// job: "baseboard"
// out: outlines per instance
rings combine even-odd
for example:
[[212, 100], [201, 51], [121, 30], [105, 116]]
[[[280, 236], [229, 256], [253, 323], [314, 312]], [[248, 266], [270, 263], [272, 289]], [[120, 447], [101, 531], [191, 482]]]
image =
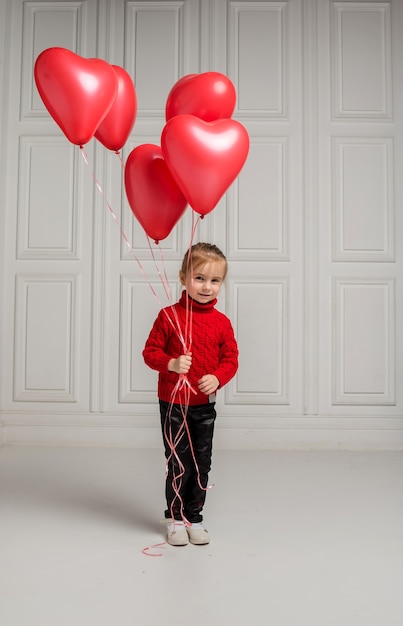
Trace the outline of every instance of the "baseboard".
[[[216, 449], [316, 450], [403, 450], [403, 417], [391, 418], [374, 417], [369, 418], [323, 417], [248, 417], [248, 428], [245, 427], [245, 418], [224, 416], [218, 419], [216, 429], [214, 445]], [[94, 446], [111, 447], [156, 448], [162, 445], [161, 434], [157, 418], [148, 416], [60, 415], [49, 416], [26, 414], [3, 414], [0, 425], [0, 445]]]

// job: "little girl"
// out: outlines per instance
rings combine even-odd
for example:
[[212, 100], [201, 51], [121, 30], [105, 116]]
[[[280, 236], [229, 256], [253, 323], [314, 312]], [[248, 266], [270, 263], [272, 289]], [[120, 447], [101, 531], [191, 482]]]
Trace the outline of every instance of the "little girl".
[[219, 292], [227, 272], [227, 259], [218, 247], [212, 244], [198, 242], [186, 252], [179, 275], [180, 281], [184, 288], [179, 302], [160, 311], [145, 345], [143, 355], [146, 365], [159, 372], [158, 389], [162, 430], [167, 464], [165, 517], [168, 521], [167, 540], [172, 545], [179, 546], [186, 545], [189, 541], [194, 544], [207, 544], [210, 540], [207, 530], [202, 525], [202, 511], [205, 501], [211, 463], [213, 434], [216, 415], [215, 406], [216, 392], [233, 378], [238, 368], [238, 347], [230, 320], [215, 308]]

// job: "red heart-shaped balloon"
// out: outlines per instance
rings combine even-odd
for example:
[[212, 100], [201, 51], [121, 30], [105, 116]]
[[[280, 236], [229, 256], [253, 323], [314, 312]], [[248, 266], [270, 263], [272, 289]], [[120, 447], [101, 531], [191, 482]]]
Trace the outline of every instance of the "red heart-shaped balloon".
[[118, 151], [124, 146], [130, 134], [135, 122], [137, 111], [137, 98], [135, 88], [132, 79], [125, 69], [116, 65], [112, 65], [118, 80], [118, 88], [116, 97], [110, 110], [95, 132], [95, 138], [101, 142], [105, 147], [111, 150]]
[[142, 144], [133, 149], [127, 159], [125, 166], [125, 189], [131, 210], [148, 236], [156, 242], [165, 239], [170, 233], [186, 209], [187, 201], [176, 184], [163, 158], [161, 148], [153, 144]]
[[214, 121], [220, 119], [230, 118], [232, 116], [236, 102], [236, 94], [235, 87], [227, 76], [218, 72], [207, 72], [199, 74], [190, 74], [183, 77], [177, 81], [169, 93], [166, 104], [166, 120], [180, 114], [189, 114], [194, 115], [205, 121]]
[[161, 147], [164, 158], [178, 186], [194, 211], [203, 216], [213, 210], [215, 206], [239, 173], [245, 162], [249, 149], [249, 137], [245, 128], [237, 121], [230, 119], [218, 120], [214, 122], [205, 122], [192, 115], [179, 115], [172, 118], [166, 123], [161, 136]]
[[34, 70], [35, 81], [40, 95], [46, 107], [50, 114], [69, 140], [73, 143], [81, 146], [89, 141], [110, 109], [117, 95], [118, 81], [115, 71], [111, 65], [100, 59], [86, 59], [67, 49], [56, 47], [44, 50], [36, 59]]

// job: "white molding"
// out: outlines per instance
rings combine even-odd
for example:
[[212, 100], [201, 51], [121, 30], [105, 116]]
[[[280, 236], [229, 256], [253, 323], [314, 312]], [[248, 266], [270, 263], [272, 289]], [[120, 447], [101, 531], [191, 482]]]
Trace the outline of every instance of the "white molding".
[[[333, 281], [333, 308], [334, 312], [333, 329], [333, 345], [332, 354], [333, 380], [332, 405], [342, 404], [347, 405], [396, 406], [395, 390], [396, 372], [395, 349], [396, 339], [395, 332], [395, 297], [396, 287], [394, 278], [373, 278], [369, 277], [349, 278], [334, 276]], [[346, 357], [344, 352], [345, 314], [345, 297], [346, 289], [351, 288], [359, 289], [363, 287], [381, 289], [383, 290], [383, 300], [385, 308], [385, 321], [384, 335], [385, 359], [384, 367], [385, 387], [382, 391], [374, 392], [345, 391], [343, 382], [346, 363]]]
[[[344, 137], [331, 137], [332, 173], [332, 215], [333, 229], [332, 248], [334, 261], [373, 262], [391, 262], [395, 261], [394, 237], [395, 233], [394, 196], [394, 187], [393, 174], [395, 170], [394, 163], [394, 143], [391, 137], [356, 136]], [[370, 149], [381, 149], [383, 153], [383, 162], [379, 167], [379, 174], [384, 176], [383, 187], [384, 192], [383, 200], [378, 209], [383, 212], [383, 247], [362, 249], [358, 248], [345, 248], [343, 233], [345, 229], [344, 222], [344, 217], [346, 210], [344, 203], [346, 192], [344, 188], [344, 179], [346, 151], [349, 148], [359, 148], [366, 147]]]
[[[15, 341], [14, 386], [14, 400], [26, 402], [77, 402], [78, 384], [78, 366], [77, 357], [79, 338], [79, 314], [81, 299], [81, 276], [72, 274], [41, 274], [16, 274], [16, 301], [14, 327]], [[66, 319], [65, 344], [66, 364], [64, 387], [60, 388], [43, 388], [31, 389], [26, 387], [26, 379], [28, 363], [28, 346], [27, 342], [28, 322], [30, 316], [29, 301], [29, 290], [42, 285], [65, 288]], [[33, 324], [35, 320], [31, 320]]]
[[68, 28], [69, 24], [65, 13], [70, 12], [72, 17], [70, 34], [71, 38], [70, 42], [65, 41], [64, 47], [69, 48], [79, 55], [80, 37], [82, 30], [82, 23], [86, 16], [86, 2], [55, 2], [48, 4], [41, 2], [25, 2], [23, 8], [23, 58], [21, 76], [21, 120], [43, 119], [47, 120], [49, 115], [47, 110], [43, 107], [35, 88], [34, 74], [32, 70], [36, 59], [35, 54], [39, 54], [41, 50], [37, 51], [38, 38], [36, 30], [41, 14], [52, 13], [53, 20], [59, 12], [59, 27], [63, 24]]
[[[264, 137], [250, 136], [250, 152], [259, 147], [267, 149], [267, 157], [270, 158], [270, 152], [277, 153], [278, 203], [277, 209], [278, 223], [278, 230], [276, 239], [279, 244], [275, 247], [239, 247], [238, 243], [242, 233], [240, 209], [240, 180], [246, 187], [246, 176], [241, 176], [232, 184], [227, 193], [232, 205], [232, 209], [228, 216], [229, 247], [228, 251], [232, 261], [290, 261], [290, 251], [291, 247], [290, 238], [290, 192], [285, 182], [291, 178], [290, 153], [290, 138], [286, 136]], [[273, 198], [266, 198], [267, 203], [265, 213], [269, 214]], [[254, 190], [253, 183], [253, 178], [251, 178], [253, 184], [246, 195], [253, 197]], [[247, 162], [245, 166], [245, 174], [247, 174], [249, 167]], [[266, 171], [265, 182], [271, 173]]]
[[315, 0], [304, 0], [303, 7], [303, 58], [302, 62], [304, 90], [303, 94], [304, 112], [303, 116], [304, 150], [304, 258], [303, 278], [305, 292], [304, 305], [304, 349], [305, 355], [304, 362], [303, 385], [304, 414], [318, 414], [318, 387], [317, 383], [319, 368], [319, 252], [319, 210], [318, 187], [319, 178], [318, 131], [319, 100], [318, 93], [318, 9]]
[[[0, 152], [0, 207], [6, 207], [7, 203], [7, 185], [8, 181], [7, 170], [7, 165], [9, 157], [7, 124], [8, 120], [8, 99], [5, 94], [9, 92], [9, 76], [10, 70], [6, 61], [10, 48], [11, 29], [6, 26], [10, 24], [11, 6], [11, 0], [0, 3], [0, 121], [0, 144], [2, 148]], [[3, 304], [0, 308], [0, 340], [2, 347], [0, 354], [0, 411], [4, 404], [5, 392], [5, 374], [7, 361], [6, 357], [5, 340], [7, 335], [6, 322], [6, 314], [4, 304], [6, 300], [6, 271], [5, 254], [7, 234], [6, 229], [6, 212], [3, 208], [0, 213], [0, 300]], [[1, 414], [0, 416], [0, 446], [2, 441]]]
[[[249, 416], [250, 427], [246, 428], [244, 418], [228, 417], [221, 418], [216, 429], [214, 449], [307, 450], [359, 450], [363, 451], [386, 450], [403, 450], [403, 416], [391, 419], [381, 417], [369, 418], [312, 416], [300, 417], [259, 417]], [[145, 448], [162, 448], [162, 440], [157, 416], [146, 415], [142, 416], [88, 415], [45, 415], [14, 414], [6, 413], [2, 419], [3, 427], [0, 426], [0, 442], [4, 445], [48, 445]]]
[[[74, 146], [61, 137], [45, 135], [33, 137], [21, 134], [19, 142], [19, 155], [18, 170], [19, 186], [17, 212], [17, 259], [51, 260], [78, 260], [79, 220], [78, 213], [77, 190], [80, 179], [77, 160], [78, 154]], [[43, 216], [44, 209], [50, 212], [55, 210], [55, 198], [51, 196], [43, 198], [43, 186], [36, 185], [33, 192], [34, 172], [41, 168], [41, 178], [46, 179], [49, 175], [49, 165], [59, 160], [65, 167], [65, 171], [59, 170], [56, 175], [64, 178], [66, 192], [59, 201], [61, 190], [58, 186], [58, 200], [59, 204], [57, 208], [61, 219], [64, 213], [68, 215], [68, 225], [64, 226], [68, 238], [64, 245], [58, 244], [55, 237], [48, 238], [48, 243], [30, 247], [29, 232], [36, 220], [40, 220], [41, 234], [45, 220]], [[44, 165], [36, 151], [45, 148], [49, 151], [48, 158]], [[32, 209], [35, 204], [41, 208], [41, 216]], [[61, 153], [65, 160], [60, 160]]]
[[240, 334], [239, 328], [240, 324], [238, 313], [239, 297], [242, 290], [257, 286], [260, 290], [267, 288], [277, 291], [277, 302], [279, 324], [278, 329], [279, 343], [277, 369], [278, 388], [274, 391], [262, 390], [256, 391], [249, 390], [239, 391], [239, 376], [232, 379], [224, 389], [226, 404], [249, 405], [261, 404], [266, 405], [290, 405], [290, 399], [290, 281], [289, 277], [273, 277], [262, 279], [251, 277], [246, 281], [241, 279], [233, 280], [231, 286], [233, 294], [232, 300], [234, 309], [230, 311], [230, 317], [233, 321], [236, 336]]
[[97, 145], [94, 157], [94, 165], [102, 175], [104, 181], [104, 191], [100, 194], [95, 191], [92, 200], [93, 222], [93, 233], [92, 256], [93, 263], [91, 287], [92, 306], [91, 323], [91, 335], [92, 339], [91, 347], [90, 392], [90, 411], [103, 411], [105, 399], [107, 374], [105, 368], [108, 361], [106, 336], [110, 311], [109, 301], [107, 296], [108, 282], [108, 275], [107, 268], [110, 261], [110, 238], [115, 224], [109, 224], [110, 217], [106, 205], [111, 190], [110, 177], [107, 172], [107, 156]]
[[[391, 48], [391, 25], [390, 2], [332, 2], [330, 16], [332, 44], [332, 90], [333, 94], [332, 103], [333, 108], [332, 115], [333, 121], [348, 120], [370, 122], [388, 122], [392, 120], [392, 87], [391, 64], [392, 55]], [[342, 48], [343, 40], [342, 15], [346, 16], [352, 12], [358, 12], [362, 14], [375, 12], [379, 14], [381, 28], [378, 39], [383, 46], [383, 67], [384, 71], [383, 98], [383, 108], [376, 110], [349, 110], [343, 109], [343, 90], [342, 86], [343, 72]]]
[[[172, 41], [175, 42], [172, 49], [175, 55], [174, 64], [171, 69], [175, 75], [174, 83], [182, 76], [194, 72], [198, 65], [199, 58], [200, 36], [198, 15], [200, 14], [199, 0], [189, 0], [182, 2], [168, 0], [163, 3], [150, 1], [130, 1], [126, 3], [124, 31], [125, 48], [124, 52], [126, 69], [132, 77], [136, 86], [139, 81], [139, 77], [136, 73], [136, 68], [142, 63], [141, 52], [138, 47], [137, 20], [140, 13], [149, 12], [150, 16], [162, 11], [171, 13], [174, 17], [175, 21]], [[164, 108], [146, 109], [142, 107], [142, 101], [138, 101], [137, 120], [148, 119], [152, 118], [162, 120], [165, 113]], [[166, 77], [162, 75], [161, 80], [165, 81]], [[165, 25], [168, 29], [169, 22]], [[157, 46], [159, 41], [155, 40]]]
[[243, 119], [277, 119], [288, 121], [289, 112], [288, 101], [288, 79], [289, 63], [288, 59], [289, 51], [288, 27], [289, 19], [289, 7], [287, 2], [267, 2], [233, 1], [228, 3], [228, 48], [229, 52], [228, 65], [229, 74], [233, 79], [238, 94], [240, 81], [239, 72], [239, 56], [242, 52], [239, 45], [240, 19], [241, 12], [248, 12], [271, 13], [277, 17], [277, 24], [279, 36], [279, 64], [278, 71], [279, 83], [278, 87], [279, 97], [278, 108], [256, 109], [240, 108], [239, 103], [242, 93], [238, 99], [235, 115]]

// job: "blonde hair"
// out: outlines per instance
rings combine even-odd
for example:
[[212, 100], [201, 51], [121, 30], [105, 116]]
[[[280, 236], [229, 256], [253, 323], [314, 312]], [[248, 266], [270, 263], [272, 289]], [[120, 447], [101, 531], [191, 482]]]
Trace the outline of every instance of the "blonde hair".
[[224, 279], [227, 272], [227, 259], [221, 250], [214, 244], [199, 242], [188, 249], [184, 256], [180, 273], [184, 278], [188, 273], [189, 271], [193, 271], [205, 263], [220, 261], [225, 264]]

